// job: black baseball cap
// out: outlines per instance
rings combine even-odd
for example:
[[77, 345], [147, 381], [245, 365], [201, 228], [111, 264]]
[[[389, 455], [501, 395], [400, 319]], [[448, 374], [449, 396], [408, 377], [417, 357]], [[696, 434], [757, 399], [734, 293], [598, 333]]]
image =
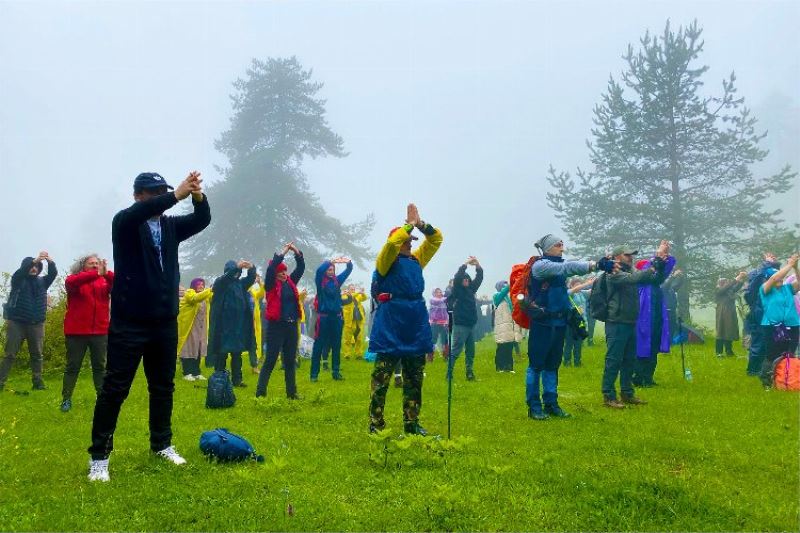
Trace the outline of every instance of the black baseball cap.
[[147, 173], [141, 173], [135, 178], [133, 186], [135, 190], [165, 187], [169, 190], [174, 190], [174, 187], [170, 186], [160, 174], [149, 172]]

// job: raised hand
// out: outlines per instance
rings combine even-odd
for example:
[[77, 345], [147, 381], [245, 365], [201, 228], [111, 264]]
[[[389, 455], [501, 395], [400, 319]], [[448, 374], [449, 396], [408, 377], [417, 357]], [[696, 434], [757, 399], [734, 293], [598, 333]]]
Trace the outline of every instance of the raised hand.
[[796, 268], [798, 264], [798, 259], [800, 259], [800, 255], [798, 254], [794, 254], [788, 259], [787, 264], [793, 268]]
[[199, 186], [197, 183], [199, 174], [195, 172], [192, 172], [175, 188], [174, 193], [175, 197], [180, 201], [185, 199], [196, 190]]
[[104, 259], [99, 260], [98, 273], [101, 276], [105, 276], [107, 272], [107, 261]]
[[407, 207], [406, 223], [415, 226], [419, 226], [420, 222], [420, 218], [419, 213], [415, 204], [409, 203]]
[[667, 240], [662, 240], [659, 245], [658, 249], [656, 253], [657, 256], [665, 259], [669, 255], [671, 248], [671, 243]]

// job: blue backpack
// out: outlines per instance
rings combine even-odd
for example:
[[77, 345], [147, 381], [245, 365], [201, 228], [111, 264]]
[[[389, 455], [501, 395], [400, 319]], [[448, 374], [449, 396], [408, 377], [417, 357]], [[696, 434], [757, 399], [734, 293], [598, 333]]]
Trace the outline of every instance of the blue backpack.
[[236, 401], [232, 383], [228, 372], [224, 370], [218, 370], [213, 373], [209, 379], [207, 389], [206, 408], [225, 408], [234, 406]]
[[221, 462], [228, 462], [243, 461], [248, 459], [252, 459], [262, 463], [264, 460], [263, 456], [256, 454], [251, 444], [241, 436], [231, 433], [226, 428], [218, 428], [213, 430], [204, 432], [200, 438], [199, 445], [202, 453]]

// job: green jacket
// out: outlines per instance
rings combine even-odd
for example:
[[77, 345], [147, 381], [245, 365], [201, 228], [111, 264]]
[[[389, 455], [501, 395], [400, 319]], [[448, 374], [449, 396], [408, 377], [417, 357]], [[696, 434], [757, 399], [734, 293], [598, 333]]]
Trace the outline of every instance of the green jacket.
[[639, 297], [638, 284], [650, 282], [656, 278], [656, 271], [651, 269], [641, 271], [633, 270], [630, 266], [622, 264], [620, 272], [613, 274], [608, 274], [608, 289], [609, 293], [608, 308], [608, 318], [605, 322], [632, 324], [636, 324], [639, 313]]

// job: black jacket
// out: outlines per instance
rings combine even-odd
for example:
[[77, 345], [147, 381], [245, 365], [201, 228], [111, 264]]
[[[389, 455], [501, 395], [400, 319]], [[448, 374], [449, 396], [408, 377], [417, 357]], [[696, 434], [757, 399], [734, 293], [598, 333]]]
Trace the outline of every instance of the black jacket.
[[468, 287], [463, 287], [463, 279], [471, 279], [466, 272], [467, 266], [463, 264], [457, 272], [454, 277], [453, 289], [447, 300], [449, 306], [453, 312], [453, 321], [454, 325], [473, 327], [477, 322], [477, 308], [475, 295], [479, 289], [483, 279], [483, 269], [477, 266], [475, 280], [471, 280]]
[[174, 206], [178, 201], [173, 193], [167, 193], [148, 200], [135, 202], [132, 206], [117, 213], [112, 222], [112, 236], [115, 278], [111, 296], [111, 318], [145, 322], [175, 319], [178, 313], [178, 291], [179, 281], [178, 244], [208, 227], [211, 219], [210, 208], [205, 194], [201, 202], [193, 200], [194, 212], [184, 216], [160, 216], [162, 269], [147, 221]]
[[48, 267], [46, 276], [34, 276], [29, 273], [35, 262], [33, 257], [26, 257], [21, 263], [20, 268], [12, 275], [11, 284], [11, 289], [6, 307], [5, 319], [28, 324], [38, 324], [44, 322], [46, 317], [47, 292], [57, 275], [56, 263], [48, 260]]

